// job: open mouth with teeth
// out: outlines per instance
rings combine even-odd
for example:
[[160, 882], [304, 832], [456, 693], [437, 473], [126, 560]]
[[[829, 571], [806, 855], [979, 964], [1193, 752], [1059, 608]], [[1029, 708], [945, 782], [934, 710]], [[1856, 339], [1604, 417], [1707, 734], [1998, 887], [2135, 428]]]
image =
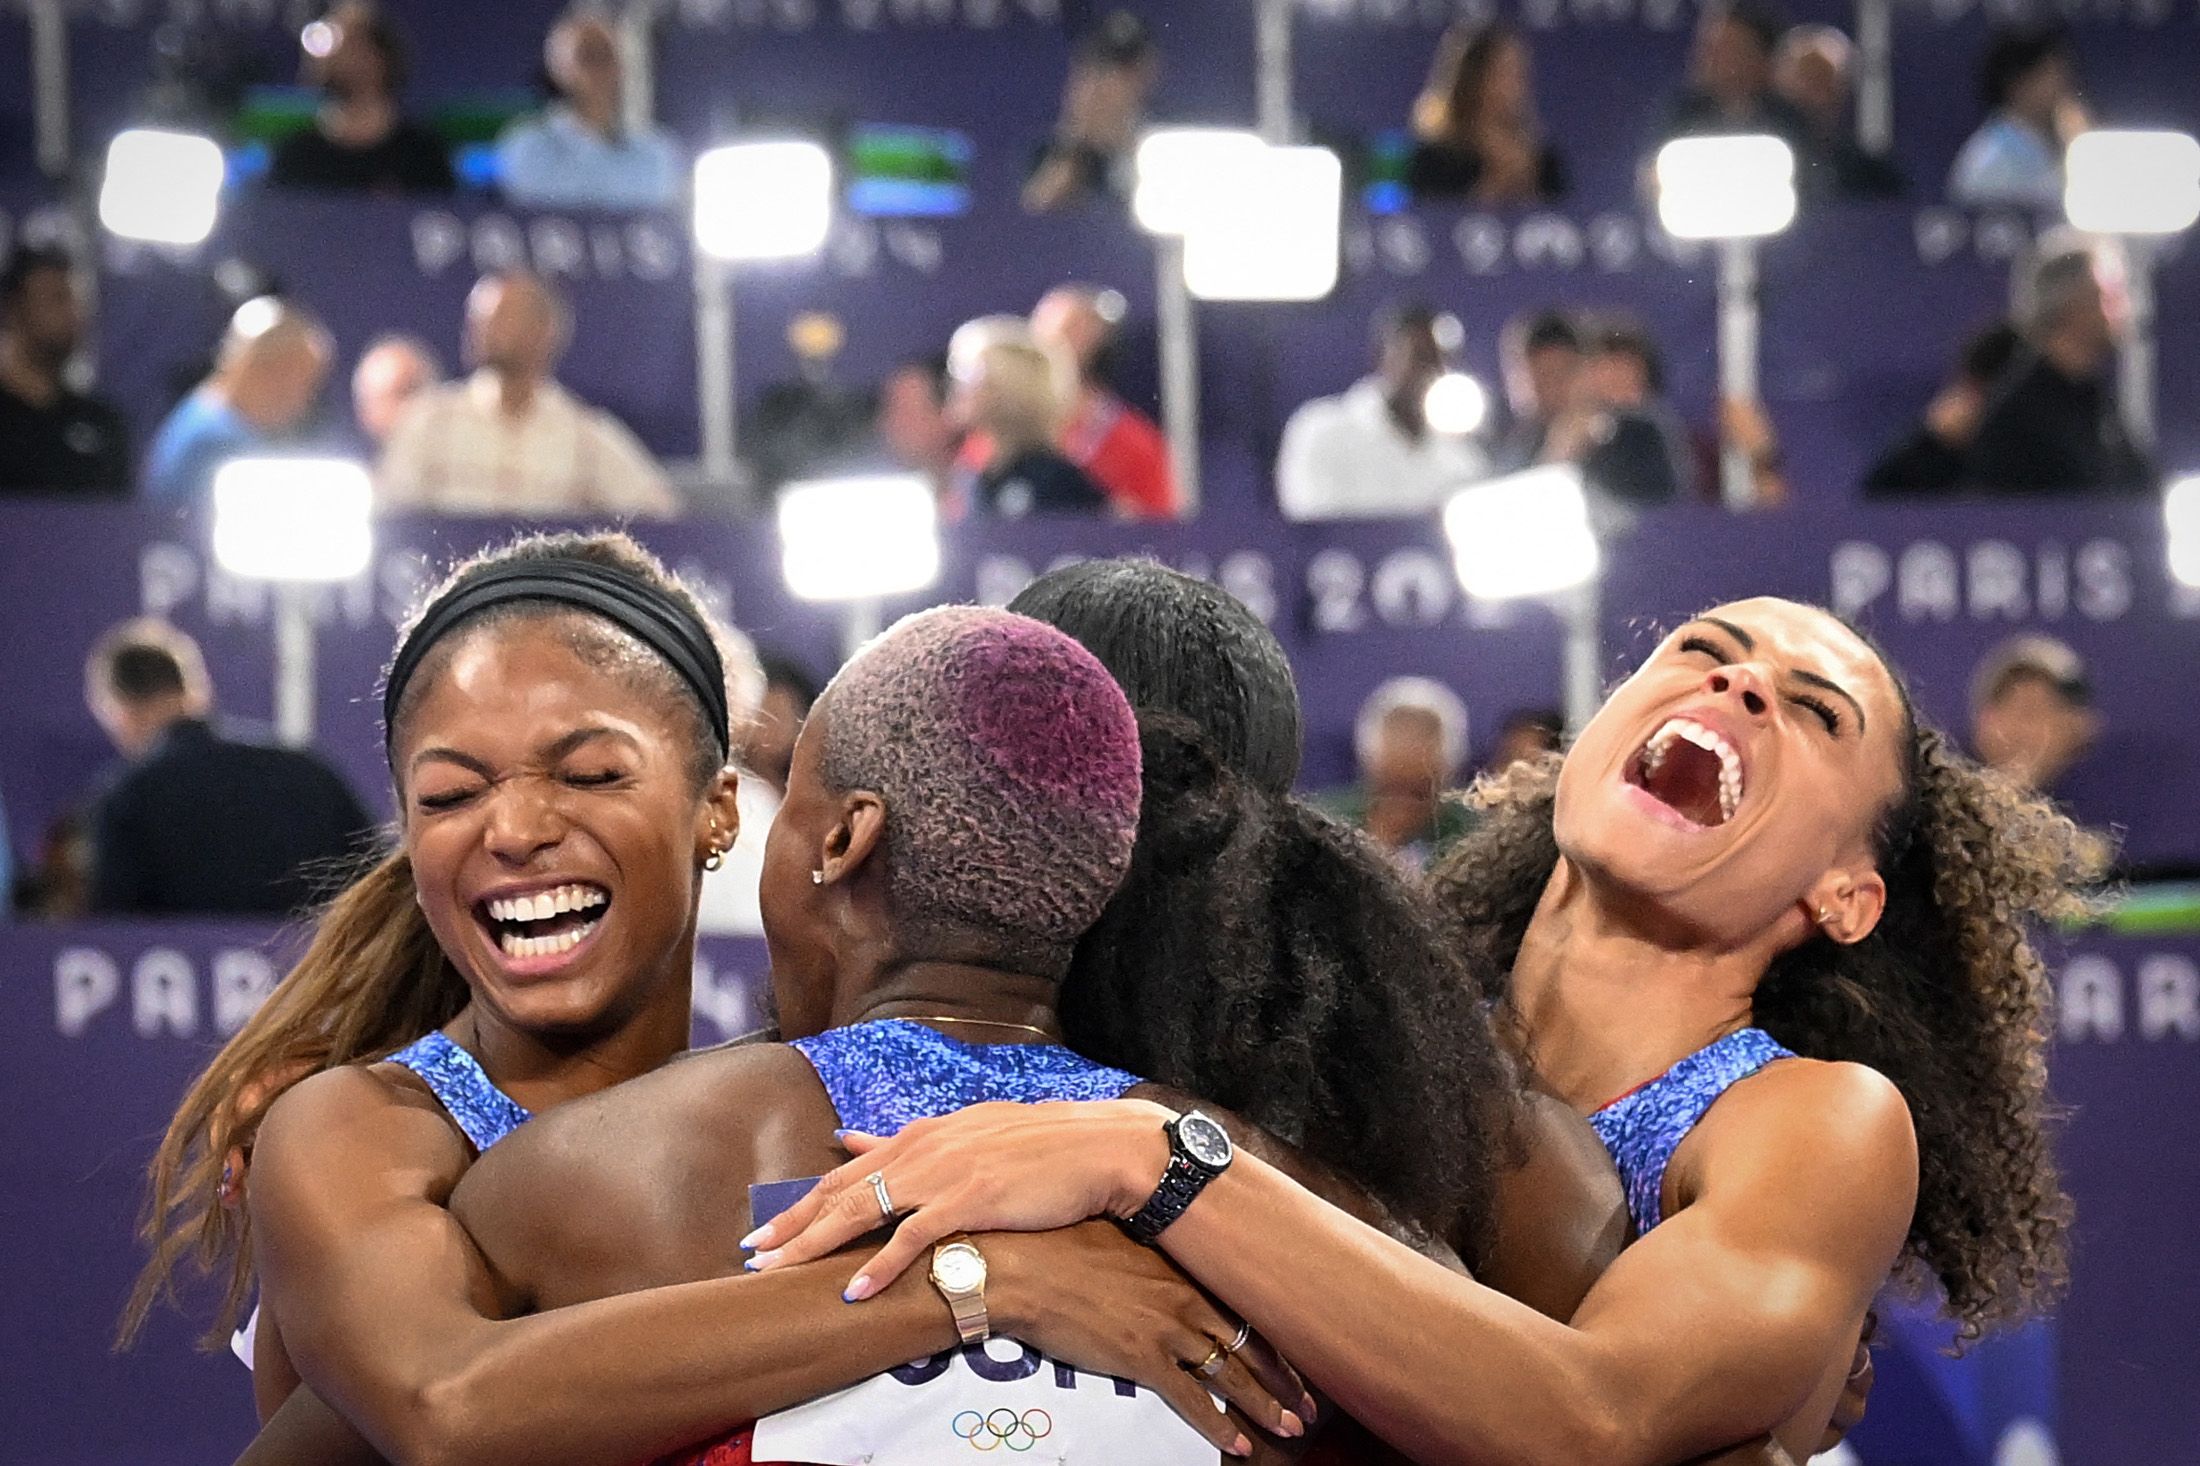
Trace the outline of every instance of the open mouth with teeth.
[[575, 883], [520, 896], [497, 898], [478, 903], [477, 913], [506, 957], [514, 959], [554, 957], [574, 950], [592, 934], [609, 908], [609, 892], [593, 884]]
[[1688, 718], [1672, 718], [1660, 727], [1626, 764], [1625, 778], [1699, 828], [1721, 826], [1732, 818], [1745, 792], [1742, 762], [1737, 751], [1718, 733]]

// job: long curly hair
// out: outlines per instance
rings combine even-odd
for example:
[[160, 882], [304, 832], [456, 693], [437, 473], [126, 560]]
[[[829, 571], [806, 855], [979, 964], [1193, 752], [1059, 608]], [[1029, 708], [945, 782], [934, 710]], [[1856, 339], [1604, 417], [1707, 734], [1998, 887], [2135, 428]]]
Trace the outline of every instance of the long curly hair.
[[[249, 1214], [238, 1200], [234, 1162], [246, 1159], [265, 1113], [292, 1085], [322, 1070], [379, 1059], [452, 1020], [471, 997], [465, 978], [438, 944], [417, 902], [410, 860], [400, 851], [381, 857], [340, 892], [319, 915], [305, 953], [254, 1015], [223, 1045], [185, 1094], [151, 1162], [140, 1234], [151, 1252], [124, 1309], [117, 1346], [132, 1343], [155, 1304], [177, 1302], [177, 1273], [187, 1261], [221, 1290], [201, 1347], [219, 1349], [241, 1314], [252, 1284]], [[666, 664], [628, 635], [548, 601], [517, 601], [493, 607], [461, 623], [468, 628], [535, 617], [560, 618], [568, 645], [588, 663], [630, 677], [657, 697], [693, 749], [689, 773], [699, 791], [721, 763], [704, 708]], [[623, 533], [530, 535], [464, 562], [419, 603], [423, 609], [463, 578], [510, 560], [579, 558], [627, 571], [681, 598], [719, 635], [708, 610], [647, 551]], [[457, 639], [451, 638], [422, 664], [398, 713], [401, 721], [432, 683]]]
[[1067, 1044], [1082, 1054], [1229, 1107], [1381, 1202], [1398, 1219], [1444, 1236], [1474, 1263], [1489, 1240], [1496, 1171], [1515, 1157], [1519, 1075], [1492, 1035], [1480, 993], [1440, 912], [1377, 846], [1286, 792], [1298, 756], [1299, 706], [1288, 663], [1266, 627], [1229, 594], [1145, 560], [1084, 563], [1045, 575], [1010, 606], [1062, 628], [1090, 648], [1123, 685], [1140, 719], [1144, 799], [1130, 873], [1095, 926], [1079, 941], [1057, 1002]]
[[[1905, 1250], [1905, 1271], [1937, 1280], [1962, 1342], [2045, 1309], [2066, 1285], [2069, 1208], [2051, 1155], [2045, 1061], [2053, 993], [2034, 935], [2043, 924], [2086, 916], [2108, 855], [2105, 841], [2081, 829], [2045, 801], [1959, 754], [1937, 730], [1921, 725], [1904, 689], [1903, 788], [1874, 831], [1877, 867], [1888, 888], [1884, 914], [1871, 936], [1846, 947], [1819, 935], [1774, 960], [1755, 992], [1754, 1021], [1797, 1054], [1866, 1064], [1892, 1081], [1906, 1098], [1921, 1159], [1918, 1197]], [[1522, 764], [1468, 792], [1479, 822], [1431, 871], [1433, 887], [1459, 924], [1472, 966], [1493, 981], [1497, 1001], [1559, 854], [1552, 818], [1561, 755]]]

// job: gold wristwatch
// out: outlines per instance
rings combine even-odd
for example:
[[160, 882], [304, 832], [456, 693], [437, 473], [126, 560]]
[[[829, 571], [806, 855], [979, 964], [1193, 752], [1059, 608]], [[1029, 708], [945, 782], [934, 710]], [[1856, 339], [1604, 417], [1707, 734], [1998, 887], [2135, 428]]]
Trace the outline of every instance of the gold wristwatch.
[[930, 1271], [931, 1282], [949, 1305], [962, 1342], [967, 1345], [985, 1340], [990, 1334], [989, 1318], [984, 1296], [987, 1268], [983, 1257], [975, 1245], [965, 1239], [939, 1245], [935, 1250]]

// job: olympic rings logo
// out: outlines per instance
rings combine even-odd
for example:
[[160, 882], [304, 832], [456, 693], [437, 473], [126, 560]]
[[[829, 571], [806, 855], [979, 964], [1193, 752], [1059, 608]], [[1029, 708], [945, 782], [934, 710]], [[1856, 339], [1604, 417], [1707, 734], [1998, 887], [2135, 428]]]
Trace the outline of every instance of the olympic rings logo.
[[1028, 1452], [1041, 1440], [1052, 1434], [1053, 1422], [1050, 1413], [1037, 1406], [1018, 1412], [1008, 1407], [997, 1407], [985, 1413], [967, 1409], [952, 1418], [950, 1429], [957, 1438], [966, 1441], [975, 1451], [988, 1452], [1005, 1447], [1014, 1453]]

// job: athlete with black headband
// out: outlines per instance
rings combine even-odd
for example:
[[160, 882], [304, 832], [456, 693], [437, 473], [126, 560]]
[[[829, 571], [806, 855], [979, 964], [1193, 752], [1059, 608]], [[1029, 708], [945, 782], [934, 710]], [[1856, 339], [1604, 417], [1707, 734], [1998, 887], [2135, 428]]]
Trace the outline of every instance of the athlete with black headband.
[[[131, 1333], [189, 1254], [226, 1281], [225, 1313], [207, 1339], [220, 1342], [258, 1279], [255, 1392], [267, 1428], [249, 1461], [592, 1461], [645, 1458], [956, 1343], [955, 1316], [926, 1283], [907, 1289], [890, 1328], [840, 1304], [841, 1268], [831, 1263], [787, 1279], [717, 1278], [503, 1322], [488, 1267], [445, 1205], [478, 1159], [540, 1113], [660, 1066], [686, 1045], [698, 879], [736, 833], [723, 669], [709, 620], [691, 596], [625, 536], [533, 538], [457, 571], [403, 637], [384, 700], [402, 846], [334, 900], [300, 963], [188, 1092], [155, 1158], [147, 1232], [154, 1251], [125, 1321]], [[1098, 1287], [1114, 1255], [1116, 1280], [1088, 1330], [1049, 1337], [1064, 1359], [1185, 1395], [1184, 1339], [1228, 1330], [1204, 1298], [1143, 1248], [1061, 1238], [995, 1249], [996, 1297], [1051, 1274], [1069, 1248]], [[1262, 1420], [1281, 1417], [1275, 1391], [1238, 1369], [1213, 1384]], [[615, 1252], [636, 1235], [610, 1220], [593, 1235]], [[1218, 1413], [1203, 1424], [1224, 1442], [1240, 1428]]]

